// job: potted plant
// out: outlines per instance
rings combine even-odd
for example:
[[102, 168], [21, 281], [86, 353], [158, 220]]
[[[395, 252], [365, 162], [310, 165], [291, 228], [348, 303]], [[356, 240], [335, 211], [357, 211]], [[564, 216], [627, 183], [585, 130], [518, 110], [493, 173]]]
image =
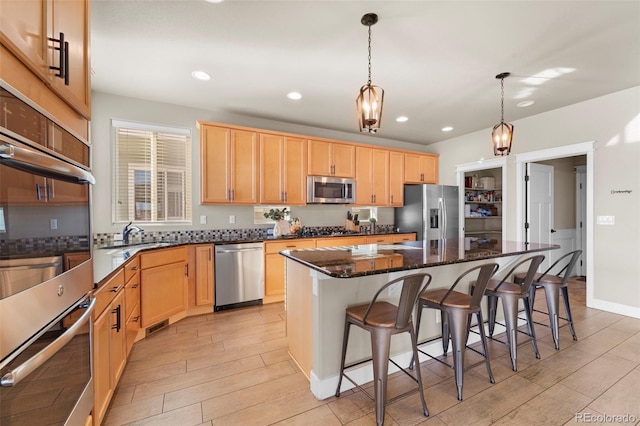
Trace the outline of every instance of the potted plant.
[[288, 235], [290, 232], [290, 223], [284, 218], [290, 213], [285, 206], [283, 209], [272, 208], [267, 212], [263, 213], [264, 217], [275, 221], [274, 229], [272, 234], [276, 237], [283, 235]]
[[377, 220], [375, 217], [371, 217], [369, 220], [370, 222], [370, 226], [371, 228], [370, 233], [372, 233], [372, 234], [376, 232], [376, 224]]

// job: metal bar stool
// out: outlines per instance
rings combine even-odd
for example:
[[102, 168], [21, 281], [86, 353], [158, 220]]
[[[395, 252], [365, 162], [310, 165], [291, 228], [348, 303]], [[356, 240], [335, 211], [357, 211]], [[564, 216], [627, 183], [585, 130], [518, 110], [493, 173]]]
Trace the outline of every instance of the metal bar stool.
[[[416, 323], [416, 334], [419, 334], [420, 323], [423, 307], [441, 310], [442, 320], [442, 338], [444, 354], [447, 355], [449, 340], [451, 336], [454, 355], [454, 361], [453, 366], [418, 349], [418, 351], [454, 369], [457, 390], [458, 400], [462, 400], [463, 375], [464, 371], [464, 354], [471, 324], [471, 317], [475, 312], [484, 353], [477, 352], [484, 356], [486, 367], [491, 383], [495, 383], [490, 364], [486, 338], [480, 305], [481, 300], [489, 280], [498, 269], [498, 263], [488, 263], [471, 268], [460, 275], [449, 289], [440, 289], [423, 292], [418, 300], [418, 309]], [[469, 287], [469, 292], [465, 293], [454, 290], [463, 279], [476, 271], [478, 276], [475, 280], [475, 287]]]
[[[418, 297], [428, 286], [431, 281], [431, 276], [425, 273], [408, 275], [388, 282], [377, 291], [370, 303], [349, 307], [346, 310], [345, 324], [340, 371], [340, 376], [335, 396], [339, 398], [342, 378], [345, 377], [366, 395], [372, 398], [363, 388], [346, 375], [345, 369], [369, 361], [369, 359], [345, 366], [350, 326], [355, 325], [362, 328], [371, 334], [372, 357], [375, 399], [377, 424], [382, 425], [384, 420], [389, 360], [417, 383], [417, 389], [411, 390], [390, 400], [390, 402], [416, 391], [420, 394], [424, 415], [429, 416], [424, 396], [419, 365], [415, 372], [415, 377], [389, 358], [390, 351], [391, 335], [407, 332], [410, 334], [414, 357], [417, 356], [417, 341], [412, 319], [412, 313]], [[387, 288], [402, 281], [402, 288], [397, 306], [386, 301], [377, 301], [378, 296]]]
[[[536, 274], [529, 289], [530, 310], [548, 315], [554, 343], [556, 351], [560, 349], [559, 342], [559, 318], [567, 321], [574, 341], [578, 341], [574, 328], [569, 302], [567, 283], [583, 250], [575, 250], [564, 255], [555, 261], [545, 272]], [[538, 286], [544, 289], [548, 308], [548, 312], [546, 312], [534, 309], [535, 293]], [[567, 318], [559, 317], [559, 296], [561, 290]], [[525, 274], [519, 273], [514, 275], [514, 282], [521, 283], [525, 280]], [[567, 262], [557, 275], [551, 275], [550, 272], [565, 262]], [[537, 324], [546, 326], [547, 325], [535, 322]]]
[[[489, 315], [489, 337], [493, 338], [496, 320], [497, 301], [501, 299], [504, 314], [507, 339], [507, 344], [509, 348], [513, 371], [517, 371], [517, 331], [530, 336], [536, 359], [540, 358], [530, 309], [529, 294], [529, 289], [539, 266], [544, 259], [545, 255], [538, 255], [518, 261], [505, 276], [502, 280], [490, 279], [484, 292], [488, 299]], [[518, 300], [523, 301], [528, 329], [528, 333], [518, 329]], [[526, 272], [522, 283], [517, 283], [506, 281], [520, 266], [529, 262], [529, 266]]]

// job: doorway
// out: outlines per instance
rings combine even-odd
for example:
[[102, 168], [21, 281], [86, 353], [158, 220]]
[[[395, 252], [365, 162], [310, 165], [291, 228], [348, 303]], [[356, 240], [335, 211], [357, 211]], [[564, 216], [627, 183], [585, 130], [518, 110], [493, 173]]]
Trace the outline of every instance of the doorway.
[[586, 174], [584, 195], [586, 203], [586, 219], [584, 224], [586, 243], [583, 247], [585, 254], [586, 271], [582, 272], [586, 275], [587, 286], [586, 290], [587, 296], [587, 306], [593, 306], [593, 290], [594, 286], [593, 273], [593, 170], [594, 142], [581, 143], [516, 155], [516, 238], [522, 242], [527, 236], [525, 226], [527, 215], [527, 203], [525, 177], [528, 164], [576, 156], [585, 156], [585, 170]]

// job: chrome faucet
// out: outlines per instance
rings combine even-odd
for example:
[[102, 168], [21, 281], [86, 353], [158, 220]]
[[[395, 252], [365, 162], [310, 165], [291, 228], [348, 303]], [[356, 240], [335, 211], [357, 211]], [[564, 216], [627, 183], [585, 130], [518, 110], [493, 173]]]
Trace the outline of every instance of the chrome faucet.
[[132, 222], [129, 222], [124, 228], [122, 233], [123, 237], [123, 244], [129, 244], [129, 237], [130, 233], [134, 231], [139, 232], [143, 232], [143, 229], [139, 227], [134, 225], [132, 227]]

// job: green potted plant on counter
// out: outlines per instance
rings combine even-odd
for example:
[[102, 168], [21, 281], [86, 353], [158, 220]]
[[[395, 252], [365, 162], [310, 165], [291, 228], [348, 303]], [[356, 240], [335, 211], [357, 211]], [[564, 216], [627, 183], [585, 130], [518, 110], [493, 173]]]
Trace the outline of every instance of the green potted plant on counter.
[[290, 226], [289, 222], [285, 219], [290, 213], [285, 206], [283, 209], [272, 208], [267, 212], [263, 213], [264, 217], [275, 221], [273, 232], [274, 237], [278, 237], [284, 235], [288, 235], [290, 232]]
[[370, 224], [370, 233], [372, 234], [376, 232], [376, 224], [377, 220], [375, 217], [371, 217], [369, 220]]

